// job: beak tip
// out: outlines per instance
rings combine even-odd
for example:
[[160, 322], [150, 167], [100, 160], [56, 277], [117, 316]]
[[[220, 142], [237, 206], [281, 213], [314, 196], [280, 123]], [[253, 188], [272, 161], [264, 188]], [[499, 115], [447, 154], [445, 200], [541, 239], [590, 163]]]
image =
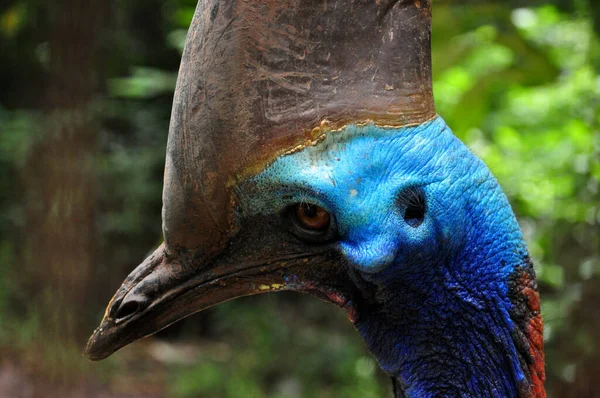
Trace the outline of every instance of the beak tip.
[[98, 358], [97, 352], [97, 348], [98, 344], [96, 344], [97, 340], [96, 338], [97, 332], [94, 332], [90, 337], [82, 353], [83, 356], [88, 357], [89, 360], [94, 361], [98, 360], [103, 358]]
[[112, 354], [115, 350], [107, 346], [107, 341], [111, 341], [107, 337], [104, 332], [106, 329], [106, 320], [103, 320], [100, 326], [93, 332], [88, 341], [81, 355], [88, 357], [87, 358], [92, 361], [99, 361], [106, 358]]
[[91, 361], [99, 361], [104, 359], [111, 355], [112, 352], [107, 352], [97, 348], [99, 347], [95, 347], [95, 342], [90, 341], [86, 346], [82, 354], [82, 355], [86, 357]]

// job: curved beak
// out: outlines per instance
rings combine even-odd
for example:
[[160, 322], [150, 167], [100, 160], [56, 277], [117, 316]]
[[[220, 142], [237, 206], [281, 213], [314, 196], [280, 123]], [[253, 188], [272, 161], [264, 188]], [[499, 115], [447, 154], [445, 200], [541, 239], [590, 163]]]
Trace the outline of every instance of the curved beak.
[[311, 294], [342, 307], [349, 307], [350, 284], [342, 282], [341, 268], [325, 254], [291, 254], [267, 262], [242, 261], [236, 264], [221, 262], [211, 267], [196, 268], [185, 266], [175, 258], [169, 258], [163, 244], [127, 277], [110, 302], [101, 323], [89, 339], [84, 354], [92, 360], [102, 360], [129, 343], [154, 333], [185, 317], [217, 304], [237, 297], [282, 290], [294, 290]]

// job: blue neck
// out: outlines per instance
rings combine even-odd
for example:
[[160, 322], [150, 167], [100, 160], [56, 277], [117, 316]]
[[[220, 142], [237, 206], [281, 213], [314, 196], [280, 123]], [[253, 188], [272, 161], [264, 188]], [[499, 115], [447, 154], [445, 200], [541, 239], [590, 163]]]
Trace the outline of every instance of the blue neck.
[[[355, 325], [385, 372], [396, 378], [405, 395], [409, 397], [457, 396], [490, 397], [517, 397], [525, 387], [526, 382], [514, 336], [514, 327], [502, 281], [486, 278], [489, 282], [487, 289], [475, 290], [469, 288], [481, 275], [466, 276], [455, 271], [476, 264], [470, 259], [463, 259], [469, 263], [459, 265], [451, 263], [435, 264], [417, 279], [407, 274], [397, 276], [394, 282], [374, 287], [376, 300], [359, 304], [359, 317]], [[524, 257], [508, 267], [516, 269], [526, 266], [526, 254], [522, 253]]]

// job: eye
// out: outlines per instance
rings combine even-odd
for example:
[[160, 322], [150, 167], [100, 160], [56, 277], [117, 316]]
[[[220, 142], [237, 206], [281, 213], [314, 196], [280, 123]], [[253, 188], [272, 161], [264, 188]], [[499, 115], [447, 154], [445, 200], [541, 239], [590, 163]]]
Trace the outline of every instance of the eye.
[[301, 203], [296, 205], [295, 206], [295, 214], [297, 219], [302, 226], [308, 229], [317, 230], [323, 230], [330, 226], [330, 216], [328, 212], [321, 207], [314, 205], [306, 203]]
[[308, 203], [298, 203], [289, 207], [285, 213], [286, 217], [289, 221], [291, 232], [302, 239], [317, 242], [329, 240], [333, 238], [334, 234], [331, 215], [323, 207]]
[[421, 187], [410, 187], [401, 192], [397, 200], [399, 206], [405, 209], [403, 218], [408, 225], [414, 228], [420, 227], [424, 219], [426, 211], [426, 206], [425, 193]]

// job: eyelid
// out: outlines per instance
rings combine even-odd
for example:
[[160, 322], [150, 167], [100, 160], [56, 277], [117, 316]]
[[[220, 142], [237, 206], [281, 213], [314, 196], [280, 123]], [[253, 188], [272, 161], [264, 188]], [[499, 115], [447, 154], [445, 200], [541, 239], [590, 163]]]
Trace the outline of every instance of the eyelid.
[[304, 203], [320, 207], [327, 211], [332, 217], [334, 213], [332, 208], [326, 200], [324, 200], [323, 196], [310, 188], [303, 186], [287, 186], [281, 188], [278, 193], [281, 203], [279, 211], [284, 210], [292, 204], [297, 203]]

